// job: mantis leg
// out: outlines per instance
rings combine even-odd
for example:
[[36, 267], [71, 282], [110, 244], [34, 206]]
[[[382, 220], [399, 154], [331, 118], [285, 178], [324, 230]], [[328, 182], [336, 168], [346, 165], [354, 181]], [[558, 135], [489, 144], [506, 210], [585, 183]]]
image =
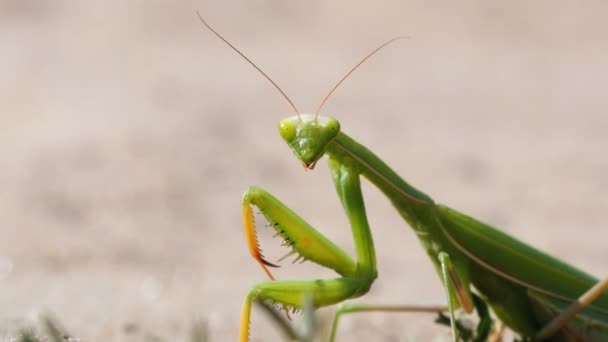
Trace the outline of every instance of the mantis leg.
[[[352, 303], [344, 303], [338, 308], [335, 313], [331, 329], [330, 342], [334, 342], [337, 332], [339, 323], [342, 316], [346, 314], [365, 312], [415, 313], [434, 313], [441, 314], [445, 312], [449, 312], [449, 305], [385, 305]], [[491, 317], [486, 303], [475, 294], [471, 294], [474, 306], [477, 311], [480, 320], [474, 333], [468, 329], [465, 331], [463, 327], [458, 326], [458, 321], [452, 318], [448, 319], [446, 316], [446, 324], [452, 325], [454, 321], [458, 331], [466, 335], [474, 336], [473, 341], [485, 341], [489, 339], [495, 341], [501, 339], [493, 339], [489, 337], [492, 332], [492, 325], [493, 321]], [[450, 266], [446, 264], [446, 269]]]
[[[374, 270], [373, 276], [375, 277], [375, 253], [373, 249], [373, 244], [370, 232], [367, 224], [358, 175], [353, 176], [354, 171], [347, 166], [330, 157], [329, 165], [337, 192], [353, 226], [353, 232], [357, 249], [358, 260], [368, 260], [370, 268]], [[440, 253], [439, 258], [442, 267], [444, 278], [444, 285], [446, 289], [449, 302], [448, 308], [450, 313], [454, 342], [457, 338], [456, 325], [453, 312], [456, 305], [451, 303], [455, 296], [459, 301], [464, 310], [468, 313], [472, 312], [473, 306], [470, 294], [463, 286], [463, 283], [454, 269], [447, 253]], [[333, 340], [337, 331], [339, 317], [342, 313], [358, 311], [362, 309], [367, 311], [381, 309], [381, 306], [367, 306], [368, 310], [360, 306], [356, 307], [346, 305], [343, 312], [337, 311], [332, 327], [331, 340]], [[354, 197], [358, 199], [360, 208], [355, 210], [351, 205]], [[364, 240], [369, 242], [366, 244], [359, 244], [366, 248], [360, 249], [357, 240]], [[409, 311], [423, 308], [405, 307], [400, 308]], [[365, 225], [365, 228], [355, 229], [357, 223]], [[349, 182], [353, 182], [352, 186], [344, 186]], [[365, 267], [360, 261], [360, 267]], [[437, 312], [436, 307], [430, 309], [436, 309], [432, 312]]]
[[463, 282], [455, 271], [451, 260], [448, 254], [444, 252], [440, 252], [438, 257], [441, 267], [441, 277], [446, 293], [446, 297], [448, 301], [448, 309], [451, 323], [452, 335], [452, 340], [455, 342], [458, 340], [458, 330], [456, 325], [456, 321], [454, 313], [457, 303], [454, 301], [458, 300], [463, 309], [467, 313], [471, 313], [473, 310], [473, 303], [468, 291], [463, 286]]
[[[365, 312], [411, 313], [431, 313], [442, 314], [449, 311], [448, 305], [382, 305], [354, 303], [346, 303], [340, 305], [335, 314], [331, 329], [330, 342], [334, 342], [337, 332], [339, 323], [342, 316], [346, 314]], [[492, 327], [493, 321], [491, 317], [486, 303], [476, 295], [472, 293], [473, 302], [480, 319], [475, 332], [458, 325], [458, 331], [465, 335], [473, 337], [473, 341], [501, 341], [500, 332], [492, 332]], [[446, 318], [446, 323], [451, 325], [451, 321], [446, 316], [439, 316]], [[496, 334], [497, 337], [490, 336], [491, 333]]]
[[326, 279], [307, 281], [273, 281], [261, 283], [254, 286], [249, 293], [246, 298], [242, 308], [240, 334], [239, 342], [248, 342], [251, 306], [252, 301], [257, 300], [267, 301], [287, 309], [300, 309], [309, 295], [312, 300], [312, 304], [314, 308], [335, 304], [352, 297], [361, 286], [360, 282], [352, 278], [337, 278], [335, 279]]
[[361, 312], [399, 312], [422, 313], [440, 313], [448, 311], [448, 307], [445, 305], [380, 305], [370, 304], [348, 303], [340, 305], [340, 306], [335, 313], [331, 329], [330, 342], [334, 341], [336, 336], [340, 318], [345, 314]]
[[299, 254], [299, 258], [312, 261], [320, 265], [334, 270], [344, 277], [354, 276], [357, 266], [350, 256], [340, 248], [315, 229], [279, 200], [261, 188], [252, 186], [248, 189], [243, 198], [243, 211], [244, 231], [248, 246], [251, 254], [260, 265], [271, 280], [275, 280], [268, 267], [279, 267], [263, 258], [258, 242], [253, 214], [252, 205], [257, 207], [266, 218], [270, 225], [284, 241], [284, 245], [291, 247], [291, 251], [283, 258], [295, 254]]
[[261, 253], [257, 240], [251, 206], [255, 205], [268, 220], [270, 224], [292, 249], [288, 255], [297, 254], [301, 257], [336, 271], [343, 278], [306, 281], [274, 281], [262, 283], [254, 286], [249, 293], [243, 306], [241, 318], [240, 341], [247, 341], [249, 333], [251, 303], [255, 300], [267, 301], [286, 308], [297, 309], [301, 308], [307, 297], [312, 298], [312, 303], [314, 308], [335, 304], [350, 298], [361, 296], [367, 292], [376, 276], [375, 252], [366, 216], [360, 185], [359, 175], [347, 167], [337, 164], [332, 170], [338, 193], [351, 225], [357, 253], [356, 263], [340, 248], [312, 227], [281, 202], [263, 189], [252, 187], [245, 193], [243, 200], [243, 214], [245, 234], [251, 254], [258, 262], [270, 278], [274, 279], [267, 267], [275, 265], [265, 260]]

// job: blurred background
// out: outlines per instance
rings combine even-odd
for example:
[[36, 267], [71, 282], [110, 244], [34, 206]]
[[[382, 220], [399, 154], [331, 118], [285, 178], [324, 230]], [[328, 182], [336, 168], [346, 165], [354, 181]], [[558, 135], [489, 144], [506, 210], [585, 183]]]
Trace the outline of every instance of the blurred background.
[[[515, 1], [500, 3], [481, 1], [296, 1], [254, 0], [198, 1], [136, 1], [0, 0], [0, 339], [33, 322], [40, 312], [51, 312], [73, 336], [91, 341], [186, 340], [194, 318], [205, 321], [211, 341], [236, 340], [241, 304], [250, 286], [267, 278], [247, 252], [240, 221], [240, 199], [249, 184], [264, 186], [350, 253], [353, 249], [350, 231], [323, 160], [313, 172], [305, 172], [276, 132], [278, 120], [293, 113], [283, 98], [249, 65], [199, 24], [196, 10], [280, 84], [302, 110], [312, 112], [331, 87], [353, 64], [382, 42], [399, 34], [412, 37], [383, 50], [348, 79], [324, 108], [324, 114], [340, 119], [344, 131], [379, 154], [408, 181], [441, 202], [492, 224], [599, 277], [608, 274], [608, 225], [605, 213], [608, 209], [608, 27], [606, 2]], [[362, 302], [391, 303], [443, 303], [441, 285], [414, 235], [378, 191], [365, 183], [364, 190], [378, 254], [379, 279]], [[449, 335], [447, 329], [432, 324], [433, 316], [369, 314], [346, 317], [340, 332], [341, 341], [427, 339]], [[314, 265], [285, 263], [275, 274], [279, 279], [311, 279], [335, 275]], [[252, 337], [256, 342], [282, 339], [259, 310], [253, 313]], [[259, 236], [270, 261], [286, 252], [266, 229]], [[330, 317], [333, 307], [321, 311], [321, 317]]]

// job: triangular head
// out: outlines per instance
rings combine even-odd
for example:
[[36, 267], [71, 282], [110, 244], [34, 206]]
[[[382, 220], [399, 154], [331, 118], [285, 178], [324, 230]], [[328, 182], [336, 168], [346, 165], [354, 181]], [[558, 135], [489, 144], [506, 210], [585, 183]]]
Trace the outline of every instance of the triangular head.
[[315, 167], [316, 163], [323, 155], [328, 145], [338, 134], [340, 130], [340, 124], [336, 119], [332, 118], [313, 115], [302, 114], [302, 115], [289, 117], [282, 120], [279, 125], [279, 131], [281, 136], [289, 146], [298, 159], [300, 160], [305, 168], [311, 170]]

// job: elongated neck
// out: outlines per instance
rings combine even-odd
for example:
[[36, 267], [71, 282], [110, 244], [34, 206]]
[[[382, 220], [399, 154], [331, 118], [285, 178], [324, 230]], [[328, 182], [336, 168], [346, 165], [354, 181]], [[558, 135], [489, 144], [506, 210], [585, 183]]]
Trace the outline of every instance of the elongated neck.
[[340, 132], [334, 140], [329, 144], [326, 152], [332, 158], [344, 164], [357, 169], [360, 173], [377, 187], [388, 197], [394, 202], [398, 202], [403, 203], [404, 200], [413, 204], [429, 204], [434, 202], [429, 196], [410, 185], [405, 181], [383, 161], [366, 147], [358, 143], [347, 135]]

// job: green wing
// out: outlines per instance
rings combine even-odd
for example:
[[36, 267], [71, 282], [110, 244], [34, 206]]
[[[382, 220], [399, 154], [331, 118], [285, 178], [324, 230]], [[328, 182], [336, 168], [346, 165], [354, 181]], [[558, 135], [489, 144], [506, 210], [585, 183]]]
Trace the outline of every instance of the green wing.
[[[608, 323], [605, 310], [601, 310], [591, 306], [578, 313], [567, 325], [563, 331], [571, 340], [582, 341], [604, 341], [608, 340]], [[566, 310], [570, 304], [570, 302], [555, 298], [529, 290], [528, 293], [529, 298], [535, 303], [534, 308], [536, 316], [543, 322], [549, 322], [561, 312]]]
[[[581, 295], [595, 284], [598, 279], [560, 260], [516, 239], [493, 227], [445, 206], [438, 205], [437, 211], [441, 226], [448, 239], [462, 252], [478, 263], [493, 272], [536, 292], [569, 302]], [[593, 303], [593, 307], [599, 311], [603, 311], [608, 321], [608, 294], [604, 293]]]

